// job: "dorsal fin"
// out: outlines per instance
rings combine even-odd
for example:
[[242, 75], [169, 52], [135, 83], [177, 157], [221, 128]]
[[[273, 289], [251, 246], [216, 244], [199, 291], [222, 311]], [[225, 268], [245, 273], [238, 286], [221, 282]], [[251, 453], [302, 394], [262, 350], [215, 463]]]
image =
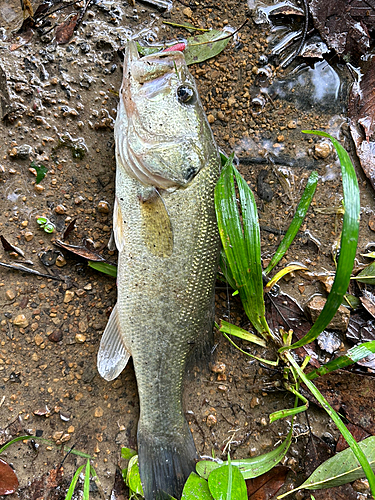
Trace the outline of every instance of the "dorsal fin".
[[173, 251], [173, 234], [171, 221], [163, 200], [159, 192], [155, 188], [150, 192], [147, 192], [147, 197], [140, 197], [141, 206], [142, 228], [142, 232], [143, 240], [146, 246], [151, 253], [159, 257], [170, 257]]
[[99, 374], [106, 380], [110, 381], [116, 378], [124, 369], [131, 355], [124, 343], [123, 337], [121, 333], [117, 307], [117, 303], [112, 312], [105, 329], [100, 344], [97, 360], [97, 366]]

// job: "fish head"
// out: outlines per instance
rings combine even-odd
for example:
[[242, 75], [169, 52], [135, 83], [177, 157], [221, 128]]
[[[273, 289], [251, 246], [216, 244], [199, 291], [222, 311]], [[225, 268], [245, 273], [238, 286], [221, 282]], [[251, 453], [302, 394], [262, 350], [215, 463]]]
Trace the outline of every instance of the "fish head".
[[186, 187], [192, 180], [217, 152], [213, 136], [202, 106], [194, 80], [187, 67], [184, 56], [181, 52], [162, 52], [140, 58], [135, 41], [128, 41], [125, 52], [123, 80], [120, 92], [120, 99], [115, 128], [116, 146], [118, 162], [130, 176], [138, 180], [143, 184], [163, 189]]

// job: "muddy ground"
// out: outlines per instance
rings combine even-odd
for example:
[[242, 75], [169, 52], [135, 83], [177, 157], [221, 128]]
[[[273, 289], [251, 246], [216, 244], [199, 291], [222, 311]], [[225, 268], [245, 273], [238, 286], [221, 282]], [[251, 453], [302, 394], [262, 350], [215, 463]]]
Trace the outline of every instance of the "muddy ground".
[[[91, 455], [105, 495], [109, 499], [117, 466], [124, 466], [120, 456], [121, 444], [135, 449], [138, 401], [133, 368], [131, 362], [118, 379], [108, 384], [96, 371], [96, 355], [102, 333], [116, 298], [115, 279], [90, 269], [84, 261], [53, 245], [74, 218], [77, 225], [68, 238], [70, 244], [81, 245], [84, 239], [110, 262], [116, 263], [116, 254], [106, 248], [111, 233], [115, 166], [113, 128], [121, 79], [120, 48], [129, 35], [150, 42], [188, 36], [187, 32], [162, 24], [163, 20], [186, 21], [205, 28], [239, 27], [250, 13], [245, 1], [230, 0], [207, 7], [199, 1], [193, 11], [175, 0], [172, 12], [161, 14], [157, 9], [140, 3], [92, 2], [69, 44], [57, 45], [53, 30], [43, 35], [36, 32], [26, 44], [21, 37], [9, 37], [9, 29], [23, 21], [18, 2], [0, 2], [3, 36], [0, 41], [2, 102], [0, 179], [1, 185], [0, 234], [24, 252], [24, 259], [0, 249], [1, 262], [32, 261], [28, 266], [52, 277], [41, 277], [4, 268], [0, 270], [0, 428], [20, 419], [19, 428], [51, 440], [51, 444], [40, 444], [38, 450], [23, 442], [13, 445], [1, 456], [16, 468], [21, 490], [8, 498], [30, 498], [27, 485], [60, 464], [65, 454], [58, 445], [62, 443]], [[322, 129], [342, 138], [350, 150], [351, 144], [346, 135], [345, 114], [349, 77], [344, 66], [331, 61], [331, 67], [323, 60], [296, 61], [288, 69], [276, 71], [272, 61], [267, 61], [269, 25], [256, 25], [251, 19], [220, 56], [191, 68], [218, 144], [227, 154], [234, 150], [239, 160], [239, 169], [256, 194], [262, 233], [262, 254], [265, 261], [273, 254], [280, 239], [279, 231], [287, 229], [309, 173], [316, 168], [320, 176], [317, 192], [302, 231], [280, 266], [292, 261], [300, 261], [316, 271], [335, 271], [330, 249], [339, 235], [335, 217], [342, 200], [338, 161], [326, 141], [301, 134], [303, 129]], [[268, 415], [275, 410], [292, 407], [294, 398], [286, 392], [269, 391], [282, 375], [244, 356], [216, 333], [215, 363], [225, 363], [225, 373], [216, 374], [205, 364], [193, 371], [186, 384], [186, 412], [200, 454], [223, 457], [230, 450], [232, 458], [248, 457], [271, 450], [287, 433], [290, 424], [287, 420], [269, 424]], [[312, 405], [311, 409], [297, 418], [294, 431], [295, 437], [284, 463], [299, 475], [303, 469], [304, 449], [310, 432], [332, 444], [339, 435], [322, 410]], [[216, 295], [216, 320], [223, 318], [249, 328], [239, 300], [218, 280]], [[373, 238], [367, 222], [374, 210], [373, 192], [358, 169], [362, 207], [359, 255]], [[282, 283], [282, 289], [304, 305], [313, 293], [324, 293], [318, 282], [297, 275]], [[64, 462], [65, 487], [83, 458], [71, 455]], [[38, 185], [30, 162], [49, 168], [46, 176]], [[50, 235], [37, 225], [37, 217], [46, 217], [57, 229]], [[63, 23], [69, 9], [52, 14], [51, 25]], [[259, 355], [267, 356], [266, 350], [251, 349]], [[92, 498], [101, 498], [94, 484]], [[328, 353], [320, 352], [322, 360], [330, 359]], [[287, 485], [297, 481], [292, 473]], [[265, 159], [272, 152], [273, 162]]]

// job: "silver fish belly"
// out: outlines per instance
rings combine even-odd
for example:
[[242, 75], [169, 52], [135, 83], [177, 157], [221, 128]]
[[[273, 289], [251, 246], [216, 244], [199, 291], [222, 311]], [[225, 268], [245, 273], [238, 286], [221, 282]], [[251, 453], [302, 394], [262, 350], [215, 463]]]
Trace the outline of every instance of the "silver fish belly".
[[120, 375], [129, 358], [133, 357], [140, 402], [140, 413], [137, 438], [141, 479], [146, 500], [165, 499], [170, 495], [180, 498], [183, 485], [194, 466], [197, 455], [192, 436], [183, 413], [182, 402], [182, 386], [186, 363], [192, 349], [203, 347], [212, 333], [214, 285], [220, 246], [214, 207], [214, 189], [220, 173], [220, 160], [213, 136], [202, 107], [194, 81], [188, 70], [182, 54], [178, 52], [161, 53], [140, 58], [135, 43], [131, 41], [126, 45], [123, 80], [115, 128], [116, 148], [116, 198], [114, 212], [114, 236], [119, 253], [118, 268], [118, 299], [102, 338], [98, 356], [98, 371], [108, 381]]

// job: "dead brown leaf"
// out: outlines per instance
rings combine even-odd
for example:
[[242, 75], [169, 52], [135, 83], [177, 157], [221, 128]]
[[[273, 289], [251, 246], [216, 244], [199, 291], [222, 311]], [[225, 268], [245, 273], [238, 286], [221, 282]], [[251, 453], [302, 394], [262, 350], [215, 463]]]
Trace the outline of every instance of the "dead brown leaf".
[[17, 489], [19, 485], [17, 476], [14, 471], [7, 462], [0, 459], [0, 495], [8, 495], [14, 493]]
[[27, 486], [19, 490], [19, 500], [64, 500], [66, 491], [67, 483], [63, 478], [63, 467], [58, 467], [60, 468], [53, 469], [43, 475], [39, 478], [35, 479]]
[[53, 242], [55, 245], [71, 252], [78, 256], [82, 257], [85, 259], [90, 260], [96, 262], [102, 262], [106, 260], [102, 256], [90, 249], [86, 247], [82, 246], [78, 246], [66, 244], [59, 240], [54, 240]]
[[284, 466], [279, 466], [274, 468], [268, 472], [258, 477], [246, 480], [247, 492], [248, 496], [248, 500], [267, 500], [273, 498], [274, 496], [283, 485], [285, 483], [286, 477], [289, 471], [289, 468]]
[[370, 39], [369, 30], [371, 31], [375, 24], [375, 4], [374, 0], [309, 0], [309, 7], [316, 28], [325, 42], [339, 55], [350, 54], [356, 58], [361, 54], [365, 54], [369, 48], [370, 44]]
[[[360, 427], [349, 423], [346, 426], [356, 441], [359, 442], [366, 438], [370, 436], [367, 432]], [[349, 446], [347, 442], [341, 434], [340, 436], [336, 446], [336, 453], [340, 452], [349, 447]]]
[[[337, 411], [344, 414], [348, 421], [363, 428], [371, 435], [375, 435], [375, 380], [373, 377], [347, 371], [343, 370], [336, 370], [336, 371], [314, 380], [314, 384], [327, 400], [332, 407]], [[312, 396], [306, 393], [308, 399], [313, 400]]]
[[59, 44], [64, 44], [69, 42], [72, 37], [78, 21], [79, 14], [77, 13], [58, 26], [55, 33], [56, 41]]

